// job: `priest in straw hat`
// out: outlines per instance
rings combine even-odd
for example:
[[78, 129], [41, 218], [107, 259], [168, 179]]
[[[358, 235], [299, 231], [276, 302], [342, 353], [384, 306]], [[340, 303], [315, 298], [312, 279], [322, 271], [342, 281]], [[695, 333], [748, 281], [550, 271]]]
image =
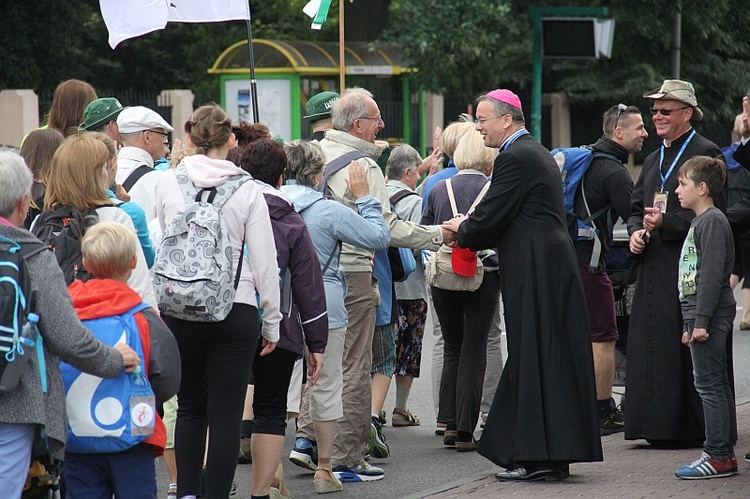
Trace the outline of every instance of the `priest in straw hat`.
[[[694, 387], [690, 351], [679, 342], [683, 325], [677, 288], [679, 254], [695, 213], [681, 207], [675, 191], [678, 184], [677, 173], [682, 163], [695, 156], [723, 157], [721, 151], [714, 143], [703, 137], [693, 128], [693, 123], [703, 118], [693, 85], [687, 81], [670, 79], [664, 81], [660, 88], [645, 93], [644, 97], [651, 102], [650, 110], [657, 135], [663, 140], [661, 146], [646, 158], [632, 196], [632, 214], [628, 221], [631, 252], [641, 257], [636, 285], [628, 338], [627, 355], [625, 421], [625, 439], [645, 439], [654, 446], [669, 447], [702, 444], [704, 437], [704, 421], [701, 401]], [[722, 196], [716, 203], [723, 207]]]

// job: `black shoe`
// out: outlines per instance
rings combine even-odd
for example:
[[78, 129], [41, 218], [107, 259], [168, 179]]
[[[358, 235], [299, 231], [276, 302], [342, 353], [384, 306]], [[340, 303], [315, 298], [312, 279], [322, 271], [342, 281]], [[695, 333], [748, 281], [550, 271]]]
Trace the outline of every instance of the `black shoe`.
[[541, 480], [550, 481], [558, 481], [566, 478], [569, 474], [565, 468], [554, 468], [540, 467], [531, 469], [527, 469], [523, 467], [519, 467], [511, 470], [506, 470], [496, 474], [496, 479], [503, 481], [537, 481]]
[[443, 442], [444, 445], [450, 447], [454, 447], [457, 439], [458, 433], [456, 430], [447, 430], [444, 431]]
[[750, 453], [746, 453], [744, 457], [746, 461], [750, 462]]
[[616, 433], [623, 432], [625, 428], [625, 423], [622, 411], [616, 407], [605, 417], [600, 419], [599, 423], [600, 427], [600, 436], [604, 436]]
[[238, 464], [252, 464], [252, 459], [250, 447], [250, 439], [242, 438], [240, 444], [240, 453], [238, 459]]

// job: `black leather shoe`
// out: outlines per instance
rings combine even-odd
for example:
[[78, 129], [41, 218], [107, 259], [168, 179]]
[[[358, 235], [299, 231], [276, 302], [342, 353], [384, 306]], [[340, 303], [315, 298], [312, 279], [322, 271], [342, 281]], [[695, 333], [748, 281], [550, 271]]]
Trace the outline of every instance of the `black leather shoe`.
[[745, 455], [744, 457], [746, 461], [750, 462], [750, 453], [746, 454]]
[[567, 477], [563, 469], [558, 469], [543, 467], [528, 469], [522, 467], [511, 470], [506, 470], [496, 474], [496, 478], [502, 481], [537, 481], [541, 480], [550, 481], [557, 481]]

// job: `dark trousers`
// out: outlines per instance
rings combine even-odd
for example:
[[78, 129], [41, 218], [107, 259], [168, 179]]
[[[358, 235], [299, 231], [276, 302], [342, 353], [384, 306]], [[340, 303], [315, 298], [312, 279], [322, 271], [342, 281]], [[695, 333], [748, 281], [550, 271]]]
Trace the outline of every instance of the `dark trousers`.
[[65, 453], [65, 471], [66, 497], [70, 499], [111, 499], [113, 496], [119, 498], [148, 499], [156, 497], [157, 489], [154, 448], [147, 444], [140, 444], [123, 452], [109, 453]]
[[228, 497], [237, 462], [245, 397], [260, 328], [257, 308], [250, 305], [236, 303], [224, 321], [213, 323], [183, 321], [167, 317], [163, 318], [177, 340], [181, 358], [181, 384], [178, 396], [178, 407], [175, 434], [175, 451], [178, 474], [178, 497], [199, 493], [199, 480], [205, 451], [206, 431], [210, 424], [210, 433], [206, 471], [206, 499]]
[[[731, 350], [726, 347], [733, 330], [733, 317], [712, 317], [707, 328], [710, 337], [704, 342], [693, 341], [690, 345], [693, 364], [694, 382], [702, 401], [705, 421], [705, 435], [704, 450], [713, 458], [720, 461], [734, 457], [734, 447], [737, 441], [737, 426], [735, 400], [729, 373], [734, 371], [727, 365], [732, 363]], [[686, 330], [692, 335], [695, 320], [685, 320]]]
[[259, 434], [284, 435], [286, 427], [287, 399], [288, 390], [294, 365], [298, 357], [296, 353], [277, 347], [269, 355], [260, 356], [261, 347], [259, 342], [253, 363], [253, 371], [254, 385], [252, 434]]
[[433, 301], [443, 334], [444, 344], [444, 357], [440, 391], [438, 422], [445, 423], [449, 429], [455, 429], [461, 432], [472, 433], [478, 421], [486, 363], [486, 352], [489, 329], [498, 305], [499, 281], [497, 272], [486, 272], [481, 286], [475, 292], [457, 291], [449, 291], [431, 287]]

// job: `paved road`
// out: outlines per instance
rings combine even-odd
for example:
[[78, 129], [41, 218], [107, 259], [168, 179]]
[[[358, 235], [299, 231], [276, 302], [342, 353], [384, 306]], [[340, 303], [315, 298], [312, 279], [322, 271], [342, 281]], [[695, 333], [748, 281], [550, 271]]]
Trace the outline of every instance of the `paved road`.
[[[475, 453], [460, 453], [443, 447], [441, 438], [434, 435], [435, 414], [433, 410], [429, 377], [433, 337], [426, 334], [421, 378], [415, 381], [410, 400], [411, 410], [423, 419], [420, 427], [396, 428], [386, 425], [385, 431], [393, 456], [383, 461], [373, 460], [372, 464], [383, 467], [386, 475], [382, 481], [345, 485], [344, 492], [333, 496], [352, 498], [417, 498], [437, 494], [441, 497], [497, 497], [509, 495], [528, 497], [614, 496], [623, 497], [691, 497], [702, 495], [713, 497], [729, 496], [750, 497], [750, 465], [743, 461], [740, 467], [742, 475], [726, 480], [710, 480], [697, 485], [673, 478], [674, 466], [692, 461], [697, 455], [696, 450], [678, 451], [654, 451], [623, 440], [622, 434], [603, 438], [606, 462], [602, 463], [573, 465], [571, 479], [563, 483], [547, 484], [498, 484], [492, 476], [500, 469]], [[738, 404], [750, 402], [750, 331], [739, 331], [737, 321], [735, 327], [735, 373]], [[283, 459], [289, 488], [295, 498], [317, 497], [312, 486], [312, 475], [286, 461], [293, 442], [293, 426], [289, 425], [287, 443]], [[750, 452], [750, 403], [741, 406], [739, 453]], [[252, 465], [239, 465], [236, 473], [239, 489], [236, 499], [250, 499]], [[163, 463], [158, 463], [159, 497], [166, 498], [167, 478]], [[386, 409], [389, 415], [393, 408], [395, 387], [392, 386]]]

